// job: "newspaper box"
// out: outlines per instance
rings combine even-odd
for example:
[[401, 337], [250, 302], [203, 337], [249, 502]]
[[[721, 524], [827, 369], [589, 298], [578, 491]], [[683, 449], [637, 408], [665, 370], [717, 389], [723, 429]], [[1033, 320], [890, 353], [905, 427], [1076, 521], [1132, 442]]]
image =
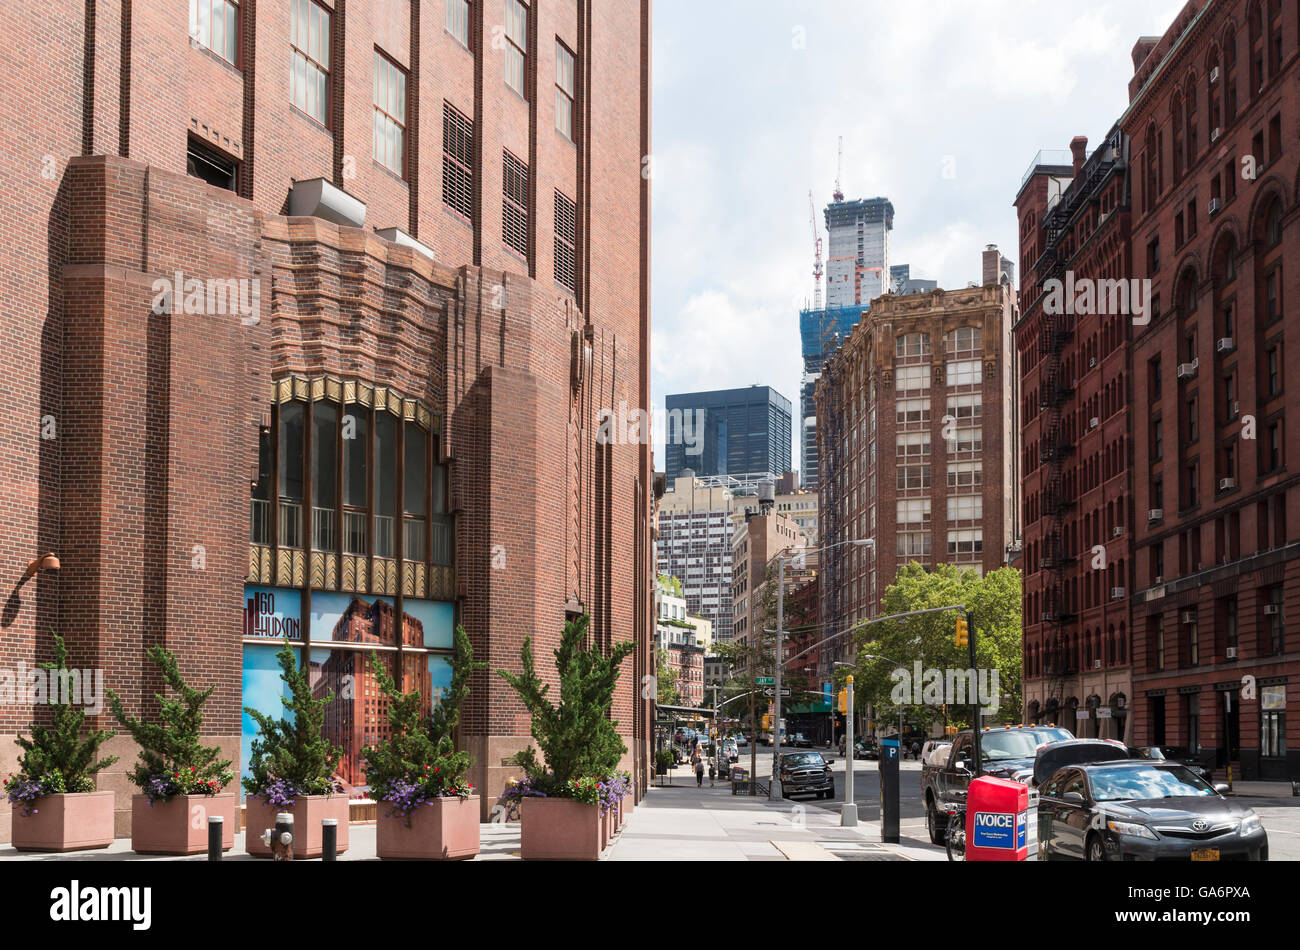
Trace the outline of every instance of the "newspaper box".
[[966, 805], [966, 861], [1024, 861], [1028, 859], [1029, 818], [1029, 789], [1025, 784], [993, 777], [984, 776], [970, 781]]

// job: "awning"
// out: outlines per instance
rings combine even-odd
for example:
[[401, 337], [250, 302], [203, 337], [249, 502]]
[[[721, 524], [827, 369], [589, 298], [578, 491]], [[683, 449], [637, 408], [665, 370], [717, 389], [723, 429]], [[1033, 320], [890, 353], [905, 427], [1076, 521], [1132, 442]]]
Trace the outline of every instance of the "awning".
[[828, 701], [823, 703], [805, 704], [797, 704], [791, 707], [784, 708], [784, 712], [791, 715], [808, 714], [827, 714], [831, 712], [831, 705]]

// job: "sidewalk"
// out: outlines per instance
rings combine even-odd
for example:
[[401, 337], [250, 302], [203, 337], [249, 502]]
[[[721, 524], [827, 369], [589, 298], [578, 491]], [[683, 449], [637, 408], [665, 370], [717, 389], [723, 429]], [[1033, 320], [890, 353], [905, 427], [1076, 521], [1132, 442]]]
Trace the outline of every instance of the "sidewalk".
[[1239, 797], [1271, 797], [1290, 798], [1294, 796], [1295, 792], [1293, 784], [1288, 781], [1238, 781], [1233, 782], [1231, 795]]
[[895, 860], [947, 860], [944, 852], [922, 840], [903, 837], [898, 845], [881, 843], [879, 823], [863, 822], [854, 828], [841, 828], [839, 813], [796, 801], [770, 802], [764, 797], [732, 796], [726, 782], [697, 789], [692, 776], [688, 785], [685, 770], [677, 770], [672, 785], [652, 787], [604, 858], [613, 861]]

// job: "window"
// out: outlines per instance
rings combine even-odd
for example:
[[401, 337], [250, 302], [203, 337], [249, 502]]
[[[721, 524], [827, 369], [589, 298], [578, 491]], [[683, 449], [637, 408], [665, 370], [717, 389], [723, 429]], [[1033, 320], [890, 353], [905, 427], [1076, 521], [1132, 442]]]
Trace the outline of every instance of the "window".
[[1264, 590], [1264, 600], [1267, 606], [1262, 627], [1262, 632], [1266, 638], [1261, 645], [1269, 655], [1277, 655], [1283, 653], [1283, 587], [1275, 586]]
[[328, 125], [329, 99], [329, 74], [331, 27], [331, 13], [312, 0], [291, 0], [291, 45], [292, 49], [291, 94], [293, 104], [297, 109], [323, 125]]
[[897, 400], [896, 405], [897, 416], [896, 420], [898, 424], [921, 423], [929, 422], [931, 415], [930, 398], [921, 398]]
[[897, 469], [897, 486], [898, 490], [915, 489], [928, 489], [931, 484], [931, 465], [900, 465]]
[[899, 335], [896, 339], [896, 357], [921, 357], [930, 355], [929, 335], [919, 332]]
[[913, 433], [904, 433], [896, 435], [896, 455], [898, 459], [909, 458], [922, 458], [930, 455], [930, 434], [926, 432], [917, 432]]
[[1224, 603], [1226, 646], [1234, 652], [1239, 648], [1239, 621], [1238, 600], [1235, 595], [1226, 599]]
[[447, 0], [446, 13], [446, 30], [467, 49], [471, 49], [470, 34], [470, 0]]
[[982, 554], [982, 529], [972, 530], [950, 530], [947, 534], [947, 550], [949, 556], [968, 555], [975, 555]]
[[1152, 421], [1152, 460], [1160, 460], [1163, 456], [1163, 432], [1162, 421], [1158, 418]]
[[982, 462], [976, 461], [972, 462], [956, 462], [949, 465], [947, 471], [947, 483], [949, 488], [966, 488], [980, 486], [982, 482]]
[[1194, 396], [1186, 401], [1187, 435], [1187, 439], [1189, 443], [1193, 443], [1197, 441], [1199, 436], [1198, 419], [1198, 399]]
[[397, 442], [398, 422], [395, 416], [385, 411], [378, 411], [375, 418], [373, 448], [374, 481], [373, 494], [373, 554], [378, 557], [391, 558], [395, 556], [395, 543], [394, 536], [396, 509]]
[[982, 330], [978, 327], [961, 327], [948, 332], [946, 339], [946, 347], [949, 355], [959, 353], [976, 352], [982, 348]]
[[977, 427], [957, 428], [953, 434], [953, 441], [950, 446], [951, 450], [955, 452], [977, 452], [982, 450], [982, 427]]
[[370, 410], [363, 405], [350, 403], [344, 405], [342, 432], [343, 454], [343, 549], [345, 554], [366, 555], [369, 551], [367, 524], [368, 490], [367, 481], [370, 422]]
[[901, 557], [928, 557], [931, 552], [931, 535], [927, 532], [900, 532], [898, 536], [897, 554]]
[[208, 147], [194, 139], [190, 139], [187, 152], [187, 173], [192, 177], [200, 178], [209, 184], [232, 192], [237, 190], [238, 162]]
[[1158, 618], [1155, 622], [1155, 666], [1156, 670], [1164, 670], [1166, 665], [1165, 646], [1165, 636], [1163, 618]]
[[1264, 438], [1261, 442], [1261, 447], [1264, 453], [1263, 458], [1262, 473], [1277, 471], [1282, 466], [1282, 423], [1279, 419], [1270, 422], [1267, 426]]
[[1265, 364], [1267, 380], [1266, 385], [1266, 392], [1271, 398], [1281, 394], [1281, 383], [1280, 368], [1281, 364], [1280, 351], [1280, 343], [1267, 347]]
[[948, 397], [947, 408], [948, 414], [960, 422], [967, 422], [980, 419], [982, 415], [982, 396], [978, 394], [969, 394]]
[[960, 495], [947, 497], [947, 516], [949, 521], [964, 520], [978, 520], [983, 516], [981, 495]]
[[401, 177], [405, 176], [406, 73], [376, 48], [373, 60], [373, 103], [374, 107], [373, 140], [374, 158], [383, 166]]
[[239, 5], [231, 0], [190, 0], [190, 37], [233, 65], [238, 63], [237, 52], [239, 35]]
[[572, 141], [574, 137], [575, 62], [574, 54], [557, 38], [556, 45], [556, 127], [565, 137]]
[[525, 83], [527, 43], [527, 23], [528, 9], [518, 0], [505, 0], [505, 11], [506, 15], [505, 32], [506, 45], [505, 54], [505, 76], [507, 84], [521, 96], [527, 98]]
[[981, 380], [981, 368], [979, 360], [964, 360], [960, 361], [948, 361], [947, 366], [947, 383], [948, 387], [964, 385], [978, 385]]
[[1153, 274], [1158, 272], [1160, 267], [1160, 257], [1159, 238], [1155, 237], [1149, 242], [1147, 250], [1148, 268], [1149, 273]]
[[302, 525], [302, 509], [304, 490], [302, 464], [304, 441], [304, 412], [302, 403], [289, 403], [282, 407], [279, 416], [279, 498], [278, 545], [284, 548], [299, 548], [303, 546]]
[[930, 389], [930, 376], [928, 366], [907, 366], [896, 369], [896, 388], [899, 392]]
[[929, 522], [931, 518], [931, 501], [928, 497], [923, 499], [901, 499], [896, 501], [896, 520], [899, 525], [908, 524], [919, 524]]
[[576, 204], [560, 192], [555, 191], [554, 260], [555, 280], [571, 292], [577, 294], [576, 265]]
[[503, 155], [503, 242], [526, 259], [528, 256], [528, 167], [506, 150]]
[[334, 404], [322, 401], [313, 406], [312, 423], [311, 477], [312, 481], [312, 549], [337, 552], [337, 515], [338, 407]]
[[444, 103], [443, 201], [449, 207], [468, 220], [473, 220], [473, 122], [448, 103]]
[[1267, 710], [1260, 713], [1261, 730], [1260, 753], [1262, 757], [1279, 758], [1284, 757], [1286, 753], [1285, 736], [1285, 713], [1280, 710]]

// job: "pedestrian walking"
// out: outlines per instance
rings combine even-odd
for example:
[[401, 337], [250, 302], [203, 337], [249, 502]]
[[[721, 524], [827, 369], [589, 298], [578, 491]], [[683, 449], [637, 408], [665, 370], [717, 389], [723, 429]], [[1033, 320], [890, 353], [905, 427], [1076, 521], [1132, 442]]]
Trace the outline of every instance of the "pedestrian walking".
[[714, 783], [717, 770], [717, 763], [715, 758], [710, 758], [709, 767], [709, 775], [710, 787], [714, 787]]
[[693, 760], [694, 764], [694, 768], [697, 780], [697, 788], [702, 788], [702, 784], [704, 775], [704, 762], [697, 752]]

